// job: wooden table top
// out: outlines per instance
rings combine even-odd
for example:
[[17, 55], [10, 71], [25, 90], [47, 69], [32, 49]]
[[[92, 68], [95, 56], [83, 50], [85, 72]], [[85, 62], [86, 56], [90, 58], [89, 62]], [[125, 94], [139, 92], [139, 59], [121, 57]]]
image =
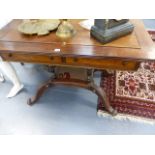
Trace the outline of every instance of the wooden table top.
[[[109, 43], [103, 45], [90, 36], [90, 32], [79, 25], [80, 20], [74, 20], [69, 20], [74, 26], [77, 32], [75, 36], [65, 41], [65, 45], [63, 40], [61, 40], [55, 35], [55, 31], [51, 32], [48, 36], [36, 36], [38, 35], [28, 36], [20, 33], [17, 29], [18, 25], [23, 21], [21, 20], [13, 20], [0, 31], [0, 54], [9, 53], [17, 53], [34, 54], [32, 55], [39, 54], [48, 54], [68, 56], [81, 57], [89, 57], [112, 58], [124, 59], [137, 60], [155, 60], [155, 46], [149, 35], [146, 30], [141, 20], [130, 20], [135, 26], [133, 33], [118, 39]], [[53, 51], [57, 48], [61, 50], [60, 53]]]

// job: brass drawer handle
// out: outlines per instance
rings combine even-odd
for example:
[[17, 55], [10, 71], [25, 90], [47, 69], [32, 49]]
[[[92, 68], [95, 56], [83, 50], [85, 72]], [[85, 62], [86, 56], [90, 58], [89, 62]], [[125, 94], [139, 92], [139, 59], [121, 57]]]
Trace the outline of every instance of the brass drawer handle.
[[123, 61], [122, 64], [124, 66], [126, 66], [128, 63], [128, 61]]
[[78, 61], [78, 58], [73, 58], [73, 61], [76, 62]]
[[53, 56], [49, 56], [50, 60], [54, 60], [54, 57]]
[[12, 57], [13, 56], [11, 52], [10, 54], [9, 52], [8, 57]]
[[62, 63], [66, 63], [66, 57], [61, 57], [61, 59]]

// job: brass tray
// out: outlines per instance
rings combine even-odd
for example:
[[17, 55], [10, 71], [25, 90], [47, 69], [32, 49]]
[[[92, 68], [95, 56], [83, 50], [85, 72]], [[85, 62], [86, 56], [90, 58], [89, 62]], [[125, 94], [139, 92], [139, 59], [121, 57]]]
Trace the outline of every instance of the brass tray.
[[18, 31], [19, 31], [24, 34], [31, 35], [37, 34], [38, 35], [46, 35], [50, 33], [50, 31], [57, 29], [60, 23], [60, 20], [56, 19], [34, 19], [36, 20], [32, 19], [34, 20], [24, 20], [18, 27]]

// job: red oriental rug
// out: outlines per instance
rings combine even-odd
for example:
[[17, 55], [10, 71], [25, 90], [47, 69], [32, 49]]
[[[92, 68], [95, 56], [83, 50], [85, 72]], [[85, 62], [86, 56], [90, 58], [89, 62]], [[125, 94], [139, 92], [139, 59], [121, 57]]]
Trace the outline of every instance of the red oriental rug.
[[104, 76], [104, 74], [102, 75], [101, 80], [101, 86], [105, 91], [108, 98], [113, 108], [117, 109], [118, 113], [117, 115], [113, 117], [106, 112], [100, 99], [99, 98], [98, 107], [98, 114], [101, 115], [106, 116], [110, 116], [111, 118], [122, 119], [127, 119], [136, 121], [140, 121], [152, 123], [155, 123], [155, 62], [143, 62], [140, 67], [137, 72], [129, 71], [117, 71], [112, 74], [108, 76]]

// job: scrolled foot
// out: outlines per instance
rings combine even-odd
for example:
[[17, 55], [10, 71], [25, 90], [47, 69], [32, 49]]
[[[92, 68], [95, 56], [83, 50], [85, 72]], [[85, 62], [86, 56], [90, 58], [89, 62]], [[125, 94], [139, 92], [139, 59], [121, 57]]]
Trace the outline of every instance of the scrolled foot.
[[105, 92], [102, 88], [98, 86], [94, 83], [90, 83], [90, 90], [97, 94], [98, 96], [102, 101], [103, 106], [104, 106], [108, 113], [112, 115], [113, 116], [117, 115], [117, 110], [113, 109], [112, 106], [111, 106], [109, 101], [107, 97], [106, 98], [106, 93]]
[[108, 114], [110, 116], [115, 117], [117, 114], [117, 110], [113, 109], [112, 111], [108, 111], [108, 113], [104, 110], [99, 110], [98, 109], [97, 114], [100, 118], [100, 116], [106, 116]]
[[35, 102], [39, 100], [39, 99], [45, 91], [50, 85], [50, 83], [45, 83], [47, 84], [43, 84], [38, 90], [35, 96], [32, 97], [27, 100], [27, 104], [29, 105], [33, 105]]
[[33, 106], [33, 103], [30, 97], [27, 101], [27, 104], [31, 106], [32, 104]]
[[117, 114], [117, 110], [112, 108], [111, 106], [109, 109], [106, 110], [113, 116], [116, 116]]

